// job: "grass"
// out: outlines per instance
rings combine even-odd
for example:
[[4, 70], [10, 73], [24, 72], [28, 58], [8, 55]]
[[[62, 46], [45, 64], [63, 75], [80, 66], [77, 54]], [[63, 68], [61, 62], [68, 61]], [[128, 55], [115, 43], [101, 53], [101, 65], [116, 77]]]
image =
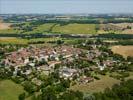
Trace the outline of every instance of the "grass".
[[19, 94], [20, 94], [24, 92], [25, 92], [22, 86], [17, 84], [10, 80], [4, 80], [0, 81], [0, 100], [18, 100], [18, 98]]
[[[21, 33], [29, 34], [42, 33], [58, 33], [73, 34], [101, 34], [114, 33], [118, 34], [119, 33], [128, 34], [126, 33], [132, 34], [133, 32], [133, 30], [131, 29], [127, 29], [123, 31], [118, 29], [119, 30], [112, 30], [114, 29], [107, 31], [105, 31], [100, 28], [100, 27], [108, 25], [109, 24], [100, 25], [102, 24], [80, 24], [74, 23], [63, 25], [61, 25], [57, 23], [47, 23], [33, 27], [33, 30], [32, 31], [22, 32], [25, 30], [19, 30], [12, 27], [8, 28], [8, 27], [4, 29], [0, 29], [0, 34], [6, 34]], [[131, 24], [122, 23], [120, 24], [113, 24], [115, 28], [115, 26], [118, 27], [122, 27], [126, 28], [127, 26], [128, 25], [132, 27], [133, 27], [133, 25]], [[30, 25], [27, 21], [23, 26], [24, 27], [26, 27]], [[101, 29], [96, 30], [97, 28], [98, 27]]]
[[72, 34], [70, 33], [75, 34], [95, 34], [96, 32], [95, 28], [95, 24], [79, 24], [73, 23], [75, 24], [70, 24], [64, 25], [62, 26], [58, 24], [54, 26], [56, 27], [53, 27], [52, 32], [61, 33], [67, 33]]
[[26, 34], [27, 34], [31, 33], [29, 34], [34, 33], [32, 34], [37, 33], [45, 33], [43, 32], [47, 33], [50, 32], [52, 28], [55, 24], [56, 23], [45, 23], [47, 24], [40, 25], [34, 28], [33, 31], [26, 32]]
[[96, 33], [95, 26], [97, 25], [93, 24], [75, 24], [77, 23], [72, 24], [62, 25], [54, 23], [48, 23], [41, 25], [36, 27], [36, 28], [33, 29], [33, 31], [25, 32], [28, 33], [61, 33], [72, 34], [70, 33], [75, 34], [95, 34]]
[[82, 91], [82, 92], [86, 93], [91, 92], [89, 93], [99, 92], [103, 92], [105, 88], [109, 87], [110, 89], [114, 84], [118, 84], [121, 82], [119, 80], [112, 78], [106, 75], [107, 76], [100, 76], [100, 80], [95, 80], [92, 82], [86, 84], [76, 85], [71, 87], [71, 89], [75, 91], [78, 90]]
[[[56, 37], [44, 38], [39, 38], [25, 39], [13, 37], [0, 37], [0, 44], [20, 44], [24, 45], [22, 44], [26, 45], [24, 44], [28, 45], [26, 44], [42, 45], [47, 44], [45, 45], [49, 45], [52, 43], [48, 43], [48, 42], [60, 40], [64, 41], [64, 44], [76, 44], [79, 42], [77, 41], [81, 39], [74, 38], [70, 39], [72, 38], [60, 38]], [[38, 43], [41, 42], [43, 43]]]
[[125, 78], [126, 80], [133, 79], [133, 72], [129, 72], [130, 76]]
[[55, 23], [49, 23], [41, 25], [36, 28], [36, 31], [44, 31], [42, 32], [50, 31], [50, 30], [53, 25], [55, 25]]
[[19, 38], [11, 37], [0, 37], [0, 43], [5, 44], [27, 44], [28, 42], [28, 40]]
[[12, 29], [8, 29], [0, 30], [0, 34], [16, 34], [17, 32], [17, 34], [21, 32], [20, 30], [16, 30], [11, 28]]
[[56, 41], [60, 38], [56, 38], [54, 37], [52, 38], [41, 38], [29, 39], [28, 42], [33, 42], [42, 41], [46, 42], [51, 41]]
[[35, 42], [42, 41], [46, 42], [51, 41], [56, 41], [60, 39], [58, 38], [54, 38], [56, 37], [50, 38], [41, 38], [29, 39], [25, 39], [12, 37], [0, 37], [0, 43], [3, 44], [27, 44], [31, 42]]

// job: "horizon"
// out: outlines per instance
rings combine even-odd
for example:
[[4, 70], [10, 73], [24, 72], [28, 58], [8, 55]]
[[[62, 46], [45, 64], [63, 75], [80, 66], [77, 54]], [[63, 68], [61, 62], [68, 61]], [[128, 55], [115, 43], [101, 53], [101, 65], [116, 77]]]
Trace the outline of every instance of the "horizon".
[[0, 14], [133, 14], [133, 9], [132, 4], [133, 6], [133, 1], [131, 0], [116, 0], [118, 1], [112, 0], [96, 0], [92, 1], [84, 0], [50, 0], [49, 1], [47, 0], [43, 1], [41, 0], [37, 1], [33, 0], [24, 1], [26, 0], [21, 1], [23, 0], [1, 0], [0, 3]]

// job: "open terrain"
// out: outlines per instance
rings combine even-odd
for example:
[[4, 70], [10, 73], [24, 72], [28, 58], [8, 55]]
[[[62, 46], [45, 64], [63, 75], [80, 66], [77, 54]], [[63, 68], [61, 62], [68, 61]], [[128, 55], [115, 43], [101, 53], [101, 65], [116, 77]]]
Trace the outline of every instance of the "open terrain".
[[0, 22], [0, 30], [10, 29], [10, 25], [12, 25], [10, 23], [6, 23]]
[[110, 88], [115, 84], [119, 84], [121, 82], [119, 80], [112, 78], [108, 76], [101, 76], [100, 78], [102, 79], [98, 80], [95, 80], [92, 82], [86, 84], [76, 85], [71, 87], [71, 89], [77, 91], [75, 90], [79, 90], [86, 93], [89, 92], [90, 93], [97, 92], [101, 92], [105, 90], [103, 89]]
[[56, 32], [57, 34], [57, 32], [62, 33], [66, 33], [79, 34], [95, 34], [96, 32], [95, 28], [95, 24], [78, 24], [74, 23], [76, 24], [72, 24], [62, 25], [62, 26], [58, 24], [54, 27], [53, 26], [52, 32]]
[[0, 37], [0, 43], [5, 44], [27, 44], [28, 41], [25, 39], [18, 38], [12, 37]]
[[11, 28], [11, 23], [6, 23], [0, 22], [0, 34], [15, 34], [20, 32], [20, 30], [15, 30], [12, 26]]
[[124, 34], [133, 34], [133, 23], [120, 23], [118, 24], [113, 24], [114, 26], [123, 28], [124, 30], [121, 32]]
[[111, 33], [115, 33], [119, 34], [117, 33], [128, 34], [133, 34], [133, 23], [119, 23], [115, 24], [111, 23], [103, 24], [95, 24], [75, 23], [62, 24], [58, 23], [54, 22], [56, 23], [46, 23], [39, 25], [34, 25], [33, 23], [33, 25], [28, 22], [26, 22], [21, 25], [21, 24], [18, 26], [10, 27], [11, 24], [2, 22], [0, 22], [0, 34], [4, 33], [4, 34], [6, 33], [10, 34], [23, 33], [30, 34], [30, 33], [34, 34], [39, 33], [59, 33], [64, 34], [62, 33], [67, 34], [96, 34]]
[[24, 91], [22, 86], [17, 84], [10, 80], [3, 80], [1, 81], [0, 82], [0, 100], [18, 100], [19, 93], [20, 94], [24, 92]]
[[133, 46], [123, 46], [119, 45], [117, 46], [113, 46], [112, 49], [113, 52], [121, 55], [125, 57], [129, 56], [133, 56]]
[[67, 34], [95, 34], [96, 32], [96, 28], [95, 30], [96, 26], [95, 24], [76, 24], [78, 23], [66, 24], [62, 25], [57, 23], [46, 23], [41, 25], [40, 25], [36, 27], [34, 27], [32, 31], [26, 32], [27, 33], [60, 33], [64, 34], [62, 33]]

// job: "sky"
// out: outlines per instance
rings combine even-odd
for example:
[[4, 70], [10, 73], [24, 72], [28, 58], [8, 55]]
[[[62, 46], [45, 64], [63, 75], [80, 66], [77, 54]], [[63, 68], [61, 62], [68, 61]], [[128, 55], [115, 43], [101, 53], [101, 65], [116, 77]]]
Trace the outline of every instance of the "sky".
[[129, 13], [133, 14], [133, 0], [0, 0], [0, 14], [7, 14], [11, 13], [20, 14], [27, 14], [31, 13], [42, 14], [75, 14], [79, 13], [96, 14], [113, 13]]

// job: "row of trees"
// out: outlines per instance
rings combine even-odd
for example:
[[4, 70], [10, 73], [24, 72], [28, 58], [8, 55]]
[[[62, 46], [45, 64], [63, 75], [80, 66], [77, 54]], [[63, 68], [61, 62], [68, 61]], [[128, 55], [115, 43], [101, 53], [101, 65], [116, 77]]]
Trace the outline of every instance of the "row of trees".
[[[69, 20], [65, 21], [67, 20], [40, 20], [32, 22], [31, 21], [31, 25], [40, 25], [46, 23], [57, 23], [61, 25], [71, 24], [72, 23], [85, 24], [100, 24], [101, 23], [101, 20], [93, 18], [92, 19], [82, 20], [71, 20], [73, 19]], [[132, 20], [131, 18], [123, 20], [111, 18], [112, 19], [104, 19], [102, 22], [103, 24], [112, 23], [125, 23], [123, 22], [132, 23], [133, 22], [133, 18]]]

